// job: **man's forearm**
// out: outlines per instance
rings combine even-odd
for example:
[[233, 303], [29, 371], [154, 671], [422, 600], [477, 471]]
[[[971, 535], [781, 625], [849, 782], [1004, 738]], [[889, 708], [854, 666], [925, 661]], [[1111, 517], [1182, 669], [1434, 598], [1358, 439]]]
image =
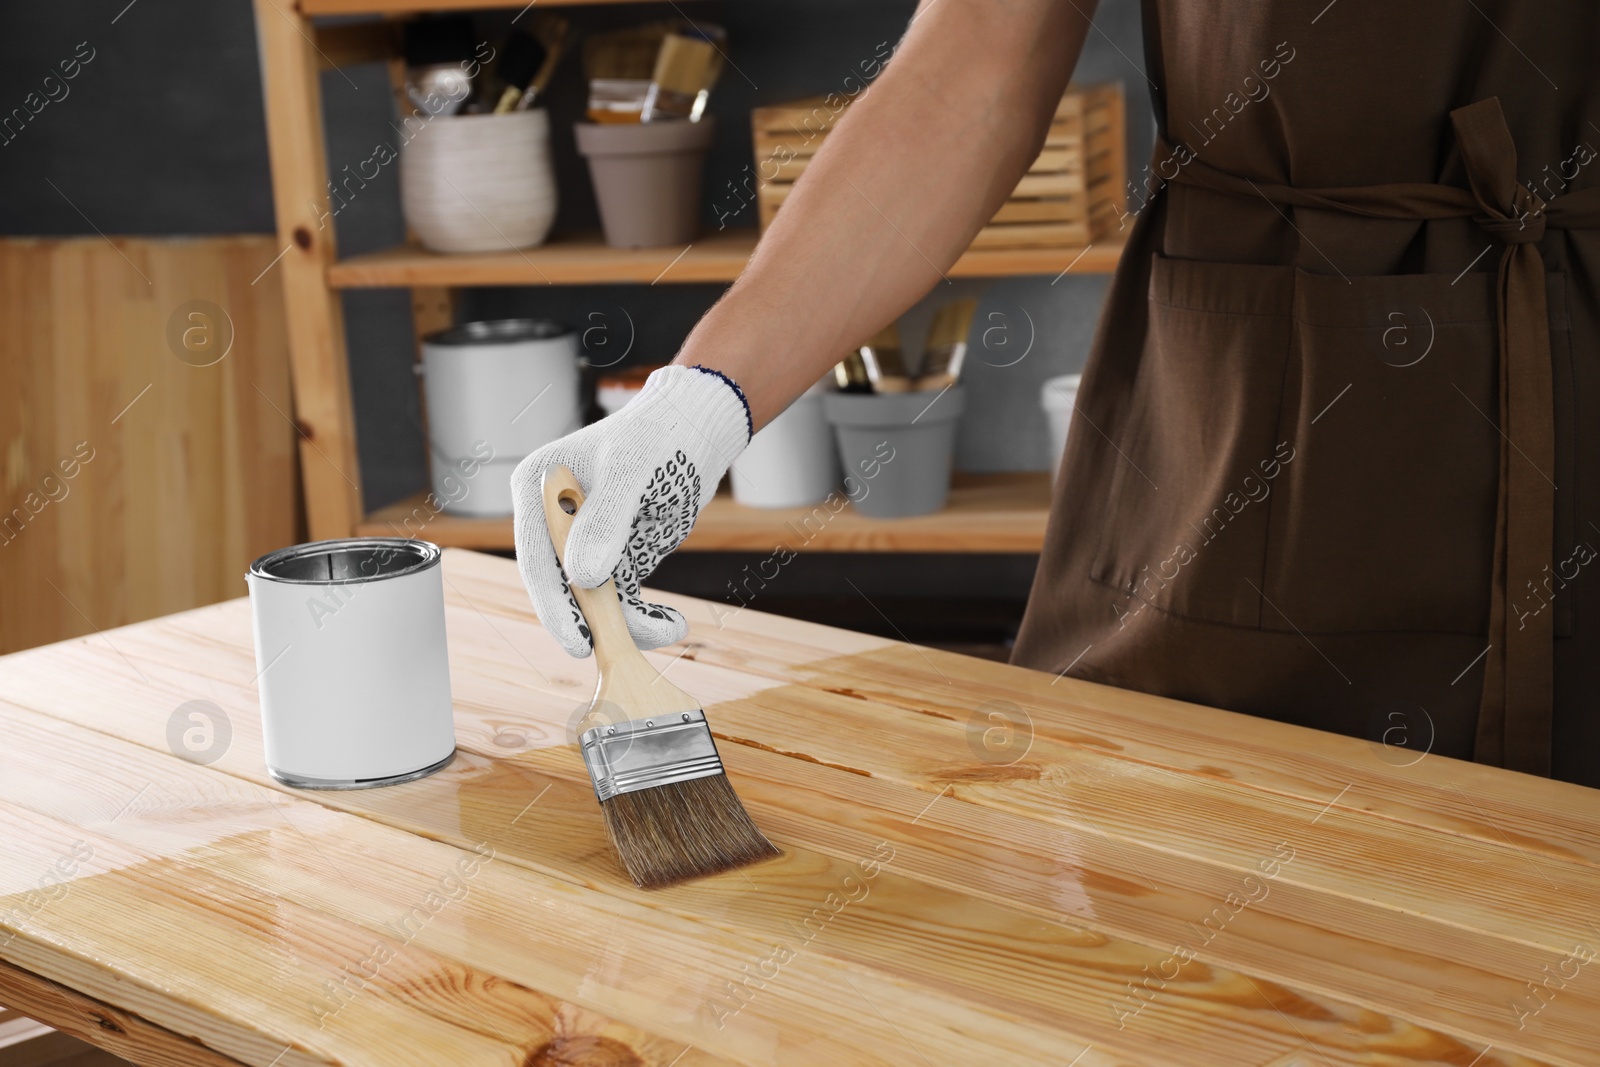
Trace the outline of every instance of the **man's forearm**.
[[834, 128], [764, 237], [742, 276], [692, 332], [675, 361], [717, 368], [741, 384], [759, 429], [849, 350], [886, 325], [941, 278], [1011, 192], [1035, 156], [1082, 46], [1094, 2], [1053, 0], [934, 0], [924, 4], [889, 67]]

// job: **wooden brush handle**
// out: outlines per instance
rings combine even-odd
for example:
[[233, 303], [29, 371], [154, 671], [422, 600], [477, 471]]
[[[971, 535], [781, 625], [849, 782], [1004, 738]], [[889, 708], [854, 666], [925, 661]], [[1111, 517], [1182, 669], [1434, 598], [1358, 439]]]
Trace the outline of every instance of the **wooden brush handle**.
[[[597, 588], [584, 588], [569, 580], [569, 588], [589, 629], [599, 674], [595, 700], [615, 703], [627, 719], [699, 708], [698, 702], [663, 679], [640, 652], [626, 626], [614, 580], [609, 578]], [[544, 471], [542, 483], [544, 509], [555, 552], [565, 570], [565, 547], [574, 520], [586, 497], [571, 469], [555, 463]]]

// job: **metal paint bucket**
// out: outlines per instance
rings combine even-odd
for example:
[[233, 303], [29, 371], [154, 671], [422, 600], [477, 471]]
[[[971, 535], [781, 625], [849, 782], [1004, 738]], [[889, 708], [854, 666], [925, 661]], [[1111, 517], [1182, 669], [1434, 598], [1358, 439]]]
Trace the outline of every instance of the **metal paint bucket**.
[[492, 517], [512, 514], [511, 473], [526, 455], [582, 425], [578, 344], [575, 332], [559, 322], [535, 319], [508, 319], [465, 323], [424, 337], [419, 371], [423, 375], [428, 424], [431, 479], [434, 494], [446, 512], [473, 517]]
[[439, 548], [431, 543], [394, 538], [364, 538], [316, 542], [282, 549], [255, 560], [246, 577], [251, 602], [266, 764], [274, 779], [298, 788], [345, 789], [386, 785], [423, 777], [449, 764], [455, 749]]

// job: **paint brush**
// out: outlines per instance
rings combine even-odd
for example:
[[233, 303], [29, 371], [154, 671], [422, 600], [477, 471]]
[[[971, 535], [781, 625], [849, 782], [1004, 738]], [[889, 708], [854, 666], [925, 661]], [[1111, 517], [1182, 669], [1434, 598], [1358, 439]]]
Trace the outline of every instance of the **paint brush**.
[[588, 34], [584, 39], [582, 57], [585, 77], [590, 81], [601, 79], [651, 80], [663, 39], [676, 28], [672, 22], [660, 21], [620, 29]]
[[900, 393], [911, 390], [912, 382], [904, 367], [897, 326], [892, 322], [857, 350], [871, 384], [872, 391], [878, 393]]
[[590, 89], [586, 116], [589, 121], [603, 123], [637, 123], [641, 121], [645, 101], [648, 96], [657, 56], [666, 35], [674, 29], [674, 23], [662, 21], [585, 36], [582, 63]]
[[967, 339], [977, 302], [971, 299], [962, 299], [947, 304], [939, 309], [931, 322], [920, 374], [913, 387], [918, 391], [941, 390], [956, 383], [960, 377], [967, 349]]
[[872, 385], [864, 363], [858, 351], [850, 351], [834, 366], [834, 378], [838, 391], [850, 393], [872, 393]]
[[563, 16], [547, 12], [535, 17], [533, 24], [533, 33], [543, 50], [544, 58], [522, 97], [515, 106], [515, 110], [528, 110], [545, 94], [556, 69], [565, 53], [571, 28], [568, 20]]
[[[568, 583], [590, 635], [600, 675], [590, 713], [617, 708], [629, 718], [588, 728], [579, 736], [581, 751], [604, 816], [610, 839], [630, 877], [642, 888], [657, 888], [740, 867], [780, 854], [754, 824], [726, 778], [707, 720], [696, 699], [667, 682], [637, 649], [624, 621], [614, 580], [591, 589]], [[569, 468], [555, 464], [544, 472], [542, 489], [545, 512], [558, 560], [564, 560], [566, 540], [585, 494]]]
[[470, 18], [458, 15], [426, 16], [406, 22], [402, 34], [407, 96], [416, 108], [430, 115], [454, 115], [466, 106], [474, 88], [464, 66], [474, 56], [473, 31]]
[[514, 30], [508, 34], [503, 44], [497, 68], [498, 76], [505, 86], [493, 110], [494, 114], [504, 114], [520, 109], [519, 105], [546, 61], [547, 53], [543, 44], [525, 32]]
[[703, 117], [710, 90], [721, 72], [722, 54], [718, 45], [719, 27], [697, 27], [667, 34], [662, 41], [641, 116], [643, 122], [686, 118], [690, 121], [698, 121]]

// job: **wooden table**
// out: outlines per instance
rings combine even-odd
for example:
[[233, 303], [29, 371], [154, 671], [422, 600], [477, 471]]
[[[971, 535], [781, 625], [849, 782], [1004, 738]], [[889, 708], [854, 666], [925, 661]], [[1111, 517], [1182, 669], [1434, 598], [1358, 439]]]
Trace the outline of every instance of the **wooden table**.
[[[674, 682], [704, 698], [735, 788], [786, 855], [770, 863], [669, 891], [638, 892], [620, 877], [568, 730], [592, 683], [592, 665], [567, 659], [536, 624], [509, 561], [451, 550], [444, 570], [460, 755], [446, 772], [376, 791], [304, 793], [275, 786], [262, 767], [247, 604], [239, 600], [0, 659], [0, 1002], [142, 1063], [625, 1065], [1218, 1065], [1595, 1065], [1600, 1046], [1600, 792], [1393, 749], [745, 611], [717, 625], [706, 603], [673, 597], [696, 625], [691, 642], [652, 655]], [[174, 757], [167, 744], [173, 713], [195, 700], [212, 702], [232, 725], [227, 750], [207, 766]]]

